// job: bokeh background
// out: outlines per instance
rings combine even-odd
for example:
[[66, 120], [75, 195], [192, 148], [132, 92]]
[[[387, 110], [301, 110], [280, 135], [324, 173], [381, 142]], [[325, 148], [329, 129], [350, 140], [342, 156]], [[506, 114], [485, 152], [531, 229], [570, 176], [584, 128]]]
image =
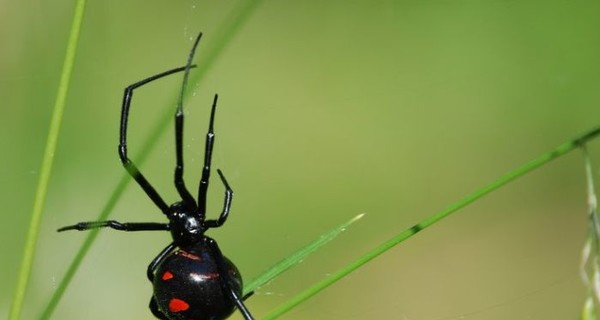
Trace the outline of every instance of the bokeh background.
[[[124, 173], [117, 156], [118, 121], [123, 88], [137, 80], [184, 63], [194, 35], [201, 30], [205, 35], [195, 62], [211, 64], [203, 80], [190, 88], [191, 97], [186, 103], [186, 180], [193, 189], [199, 177], [209, 106], [214, 92], [220, 93], [214, 166], [223, 169], [236, 193], [231, 217], [224, 228], [210, 232], [248, 280], [337, 224], [363, 212], [368, 215], [328, 246], [257, 292], [247, 305], [259, 319], [296, 293], [408, 227], [512, 169], [600, 123], [600, 3], [596, 1], [431, 0], [419, 1], [114, 1], [88, 1], [50, 185], [31, 281], [22, 319], [37, 319], [85, 237], [85, 233], [55, 233], [59, 226], [96, 218]], [[579, 277], [580, 252], [586, 235], [586, 197], [582, 154], [574, 151], [480, 200], [383, 255], [289, 313], [283, 319], [399, 319], [404, 320], [479, 319], [575, 319], [579, 314], [586, 290]], [[6, 319], [18, 272], [52, 108], [56, 92], [74, 6], [73, 1], [0, 1], [0, 201], [2, 208], [0, 227], [1, 261], [0, 319]], [[107, 230], [99, 235], [54, 313], [53, 319], [152, 319], [147, 307], [152, 288], [145, 278], [146, 265], [169, 241], [168, 233], [123, 233]], [[173, 109], [181, 78], [175, 76], [137, 90], [131, 113], [130, 150], [133, 158], [167, 110]], [[177, 200], [172, 183], [173, 135], [171, 127], [158, 140], [142, 170], [169, 202]], [[130, 183], [110, 217], [122, 221], [162, 221], [162, 216], [136, 185]], [[214, 216], [222, 205], [222, 187], [214, 178], [208, 205]], [[595, 141], [589, 146], [599, 172], [600, 146]], [[206, 53], [224, 44], [217, 58], [206, 63]], [[223, 30], [235, 30], [228, 39]]]

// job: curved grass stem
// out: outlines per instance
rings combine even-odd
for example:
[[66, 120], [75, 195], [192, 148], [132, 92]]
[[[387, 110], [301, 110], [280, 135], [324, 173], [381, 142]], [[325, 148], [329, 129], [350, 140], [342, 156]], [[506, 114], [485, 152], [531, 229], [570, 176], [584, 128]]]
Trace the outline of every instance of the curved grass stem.
[[485, 186], [473, 192], [442, 210], [426, 218], [376, 247], [362, 256], [325, 278], [311, 287], [301, 292], [267, 315], [264, 319], [274, 319], [284, 314], [290, 310], [346, 276], [398, 244], [408, 239], [417, 233], [431, 226], [478, 199], [535, 169], [565, 154], [582, 145], [588, 141], [600, 135], [600, 127], [598, 127], [572, 140], [562, 144], [550, 151], [504, 175]]
[[44, 206], [56, 148], [59, 131], [61, 126], [66, 99], [69, 87], [78, 44], [81, 27], [85, 10], [86, 0], [77, 0], [76, 3], [60, 79], [48, 134], [44, 152], [31, 215], [30, 224], [28, 231], [19, 274], [17, 279], [17, 283], [10, 310], [9, 319], [16, 320], [20, 318], [24, 299], [33, 263], [39, 231], [40, 223]]

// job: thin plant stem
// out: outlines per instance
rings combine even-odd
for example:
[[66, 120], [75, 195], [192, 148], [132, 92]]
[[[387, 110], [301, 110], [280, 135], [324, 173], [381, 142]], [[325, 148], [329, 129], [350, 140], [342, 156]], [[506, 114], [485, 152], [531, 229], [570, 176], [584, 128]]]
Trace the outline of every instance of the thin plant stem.
[[338, 270], [314, 285], [301, 292], [268, 314], [264, 319], [275, 319], [284, 314], [296, 306], [310, 298], [390, 249], [400, 243], [408, 239], [423, 230], [431, 226], [478, 199], [552, 160], [557, 158], [569, 152], [583, 144], [587, 141], [594, 138], [600, 134], [600, 127], [598, 127], [572, 140], [562, 144], [554, 149], [504, 175], [487, 185], [478, 190], [469, 194], [463, 198], [444, 209], [426, 218], [376, 247], [354, 261]]
[[285, 258], [248, 283], [244, 288], [244, 295], [245, 295], [264, 285], [303, 260], [309, 255], [334, 239], [348, 228], [352, 224], [362, 218], [365, 214], [361, 213], [350, 220], [332, 229], [318, 237], [318, 238], [295, 252], [290, 254]]
[[85, 10], [86, 0], [77, 0], [75, 8], [60, 79], [44, 152], [33, 205], [30, 222], [16, 287], [9, 315], [9, 320], [16, 320], [20, 318], [21, 313], [26, 291], [28, 285], [33, 263], [39, 231], [40, 223], [47, 193], [48, 185], [51, 174], [58, 136], [62, 121], [66, 99], [69, 87], [79, 39], [82, 24]]
[[600, 295], [600, 238], [600, 223], [597, 210], [597, 199], [594, 186], [593, 173], [591, 161], [585, 144], [582, 144], [581, 149], [583, 154], [587, 184], [588, 212], [588, 235], [583, 247], [580, 268], [582, 279], [587, 288], [587, 296], [582, 309], [582, 320], [590, 320], [597, 319], [597, 313], [596, 308]]

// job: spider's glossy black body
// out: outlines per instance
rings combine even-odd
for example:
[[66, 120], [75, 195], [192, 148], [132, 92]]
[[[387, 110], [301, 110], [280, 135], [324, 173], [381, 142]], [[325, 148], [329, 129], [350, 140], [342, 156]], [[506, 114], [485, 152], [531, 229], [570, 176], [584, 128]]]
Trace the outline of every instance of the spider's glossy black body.
[[[154, 286], [154, 298], [159, 309], [171, 319], [202, 319], [209, 314], [215, 319], [225, 319], [234, 311], [235, 305], [228, 295], [224, 293], [221, 281], [222, 274], [208, 244], [213, 239], [205, 238], [204, 240], [192, 247], [185, 249], [180, 249], [167, 257], [158, 267], [155, 271]], [[240, 297], [242, 293], [242, 281], [238, 270], [232, 262], [224, 258], [225, 273], [228, 277], [230, 286]]]
[[[206, 219], [206, 201], [211, 165], [212, 151], [214, 143], [214, 121], [218, 95], [213, 101], [206, 140], [204, 164], [198, 190], [197, 201], [189, 192], [183, 180], [183, 95], [192, 63], [196, 48], [202, 35], [200, 32], [194, 43], [185, 66], [166, 71], [135, 83], [125, 88], [121, 117], [119, 152], [120, 159], [127, 172], [133, 177], [143, 190], [168, 219], [168, 223], [139, 222], [121, 223], [113, 220], [105, 221], [83, 222], [61, 228], [57, 231], [76, 230], [86, 230], [105, 227], [125, 231], [170, 231], [173, 241], [154, 258], [147, 268], [147, 277], [153, 283], [154, 291], [149, 307], [153, 314], [161, 320], [224, 320], [237, 308], [247, 320], [254, 319], [243, 302], [247, 296], [242, 298], [242, 278], [235, 265], [223, 255], [215, 240], [205, 235], [207, 229], [220, 227], [225, 223], [230, 210], [233, 193], [223, 173], [219, 169], [217, 172], [225, 188], [225, 197], [223, 209], [217, 220]], [[134, 89], [165, 76], [184, 71], [182, 90], [175, 116], [176, 163], [174, 181], [181, 200], [171, 205], [167, 204], [129, 158], [127, 154], [127, 132], [130, 107]]]

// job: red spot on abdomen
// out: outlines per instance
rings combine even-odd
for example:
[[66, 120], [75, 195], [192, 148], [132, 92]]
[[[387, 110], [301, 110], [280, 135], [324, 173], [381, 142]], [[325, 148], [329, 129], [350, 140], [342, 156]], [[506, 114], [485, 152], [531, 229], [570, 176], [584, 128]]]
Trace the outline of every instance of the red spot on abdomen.
[[189, 304], [182, 300], [175, 298], [174, 298], [170, 300], [169, 305], [169, 309], [170, 311], [175, 313], [187, 310], [188, 308], [189, 310]]
[[192, 260], [201, 260], [201, 258], [200, 257], [196, 255], [183, 250], [180, 250], [176, 252], [176, 254]]
[[162, 275], [162, 280], [169, 280], [173, 278], [173, 274], [171, 272], [167, 271]]

